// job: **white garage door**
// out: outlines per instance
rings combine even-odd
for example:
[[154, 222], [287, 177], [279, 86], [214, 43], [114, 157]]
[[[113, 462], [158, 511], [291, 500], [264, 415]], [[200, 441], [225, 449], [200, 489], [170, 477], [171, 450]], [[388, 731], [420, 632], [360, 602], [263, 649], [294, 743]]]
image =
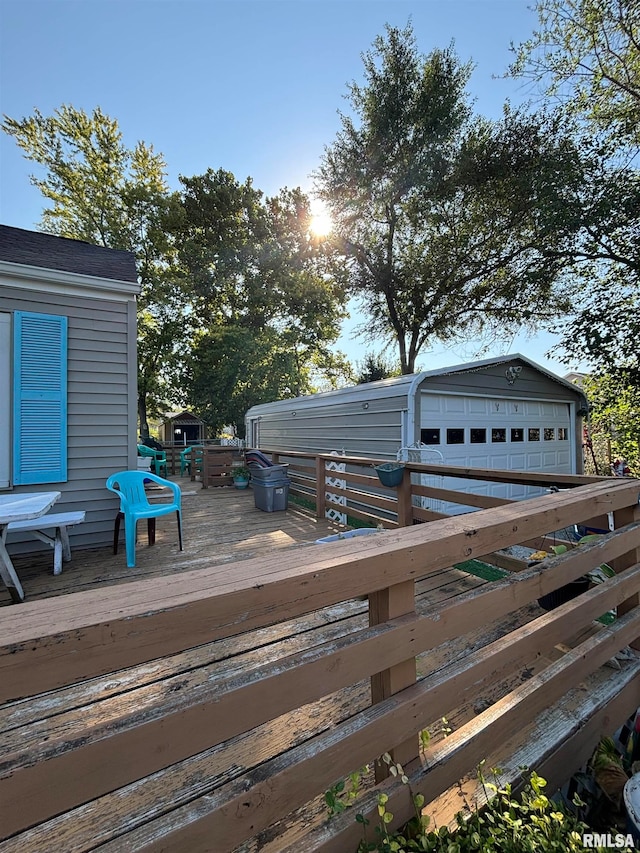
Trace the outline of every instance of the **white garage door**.
[[[555, 473], [573, 473], [570, 432], [569, 403], [449, 395], [424, 393], [421, 397], [421, 443], [441, 451], [444, 464], [482, 468]], [[465, 483], [455, 478], [446, 478], [443, 487], [506, 498], [519, 499], [545, 493], [542, 489], [511, 484]], [[452, 508], [446, 507], [443, 511], [451, 512]]]

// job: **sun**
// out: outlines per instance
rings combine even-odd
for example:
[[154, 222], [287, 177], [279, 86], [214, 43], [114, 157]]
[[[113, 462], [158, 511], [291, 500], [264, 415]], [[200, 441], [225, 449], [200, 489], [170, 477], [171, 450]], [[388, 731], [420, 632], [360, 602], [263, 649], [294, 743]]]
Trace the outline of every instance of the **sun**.
[[325, 237], [330, 233], [333, 227], [333, 223], [328, 210], [324, 204], [320, 202], [314, 202], [311, 207], [311, 213], [310, 230], [315, 237]]

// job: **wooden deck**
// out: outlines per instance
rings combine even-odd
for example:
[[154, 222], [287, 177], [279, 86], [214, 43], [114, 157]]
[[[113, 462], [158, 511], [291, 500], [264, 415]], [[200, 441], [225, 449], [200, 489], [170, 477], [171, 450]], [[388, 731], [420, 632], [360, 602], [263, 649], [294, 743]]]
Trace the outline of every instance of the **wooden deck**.
[[[156, 544], [151, 549], [147, 546], [145, 522], [138, 523], [138, 541], [135, 568], [127, 568], [122, 530], [118, 555], [113, 555], [111, 546], [82, 550], [72, 547], [72, 562], [64, 563], [62, 574], [56, 577], [52, 573], [53, 558], [51, 548], [29, 555], [15, 556], [13, 560], [28, 601], [104, 586], [186, 571], [263, 555], [273, 551], [310, 543], [337, 530], [336, 526], [301, 509], [290, 501], [288, 511], [268, 513], [255, 508], [253, 493], [250, 489], [240, 490], [230, 487], [202, 489], [200, 482], [191, 482], [189, 478], [172, 477], [182, 488], [184, 551], [179, 552], [176, 519], [174, 514], [157, 518]], [[11, 605], [11, 598], [3, 585], [0, 591], [0, 605]]]
[[[115, 558], [109, 548], [75, 552], [59, 577], [51, 575], [51, 554], [15, 560], [28, 600], [6, 612], [6, 684], [19, 663], [29, 680], [40, 662], [48, 674], [54, 659], [69, 667], [89, 665], [73, 644], [95, 656], [115, 655], [112, 672], [95, 665], [94, 676], [66, 680], [35, 695], [17, 689], [0, 709], [0, 752], [8, 756], [0, 783], [1, 853], [39, 853], [43, 850], [157, 850], [253, 853], [354, 850], [353, 833], [360, 830], [351, 813], [331, 820], [343, 835], [323, 846], [324, 789], [405, 739], [426, 726], [432, 734], [425, 770], [414, 771], [436, 821], [443, 824], [476, 790], [473, 768], [483, 759], [515, 776], [522, 763], [534, 766], [557, 787], [589, 754], [595, 743], [640, 704], [640, 658], [628, 661], [619, 672], [604, 665], [609, 657], [638, 634], [639, 613], [625, 616], [620, 641], [591, 620], [637, 589], [640, 564], [618, 579], [619, 593], [605, 589], [544, 616], [535, 599], [554, 585], [547, 569], [530, 569], [517, 581], [487, 582], [450, 566], [475, 538], [483, 545], [547, 530], [547, 517], [563, 526], [578, 499], [562, 493], [539, 500], [535, 512], [522, 505], [479, 513], [471, 530], [460, 519], [385, 533], [379, 545], [353, 540], [322, 548], [311, 544], [333, 528], [290, 503], [288, 512], [265, 513], [255, 509], [252, 492], [228, 488], [206, 489], [183, 479], [185, 552], [178, 552], [175, 517], [159, 518], [156, 546], [148, 549], [142, 524], [135, 569], [127, 569], [123, 547]], [[109, 590], [110, 585], [190, 571], [194, 601], [149, 601], [147, 585]], [[417, 685], [395, 685], [389, 699], [371, 707], [378, 665], [397, 678], [405, 655], [416, 661]], [[367, 602], [361, 593], [391, 585], [397, 598], [404, 576], [417, 614], [383, 613], [379, 591]], [[616, 493], [630, 487], [617, 486], [580, 499], [583, 517], [599, 499], [615, 510], [627, 505]], [[599, 552], [596, 562], [621, 554], [638, 541], [633, 524]], [[557, 569], [578, 576], [586, 551], [556, 558]], [[145, 648], [137, 664], [118, 664], [120, 651], [137, 655], [137, 647]], [[79, 590], [88, 594], [64, 601], [36, 601]], [[626, 519], [637, 523], [637, 491]], [[114, 599], [103, 617], [92, 612], [110, 597]], [[154, 645], [148, 642], [155, 621], [161, 622]], [[256, 829], [248, 833], [243, 822], [256, 819]], [[245, 802], [259, 804], [255, 819]], [[591, 644], [599, 657], [590, 665]]]

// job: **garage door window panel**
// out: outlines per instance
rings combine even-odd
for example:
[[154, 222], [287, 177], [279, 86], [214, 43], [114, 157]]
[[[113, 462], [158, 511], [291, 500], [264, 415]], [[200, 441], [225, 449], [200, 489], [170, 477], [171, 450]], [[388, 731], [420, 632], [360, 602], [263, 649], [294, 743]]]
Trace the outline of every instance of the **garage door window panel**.
[[448, 428], [446, 432], [446, 439], [448, 445], [457, 445], [464, 444], [465, 438], [465, 432], [464, 428]]

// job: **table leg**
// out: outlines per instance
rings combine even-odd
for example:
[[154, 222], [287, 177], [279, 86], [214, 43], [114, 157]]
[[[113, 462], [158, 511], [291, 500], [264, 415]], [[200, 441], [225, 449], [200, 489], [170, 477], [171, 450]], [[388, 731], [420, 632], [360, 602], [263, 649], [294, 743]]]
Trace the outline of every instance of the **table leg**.
[[0, 577], [7, 588], [14, 602], [18, 603], [24, 600], [24, 592], [5, 546], [6, 528], [4, 526], [0, 540]]

